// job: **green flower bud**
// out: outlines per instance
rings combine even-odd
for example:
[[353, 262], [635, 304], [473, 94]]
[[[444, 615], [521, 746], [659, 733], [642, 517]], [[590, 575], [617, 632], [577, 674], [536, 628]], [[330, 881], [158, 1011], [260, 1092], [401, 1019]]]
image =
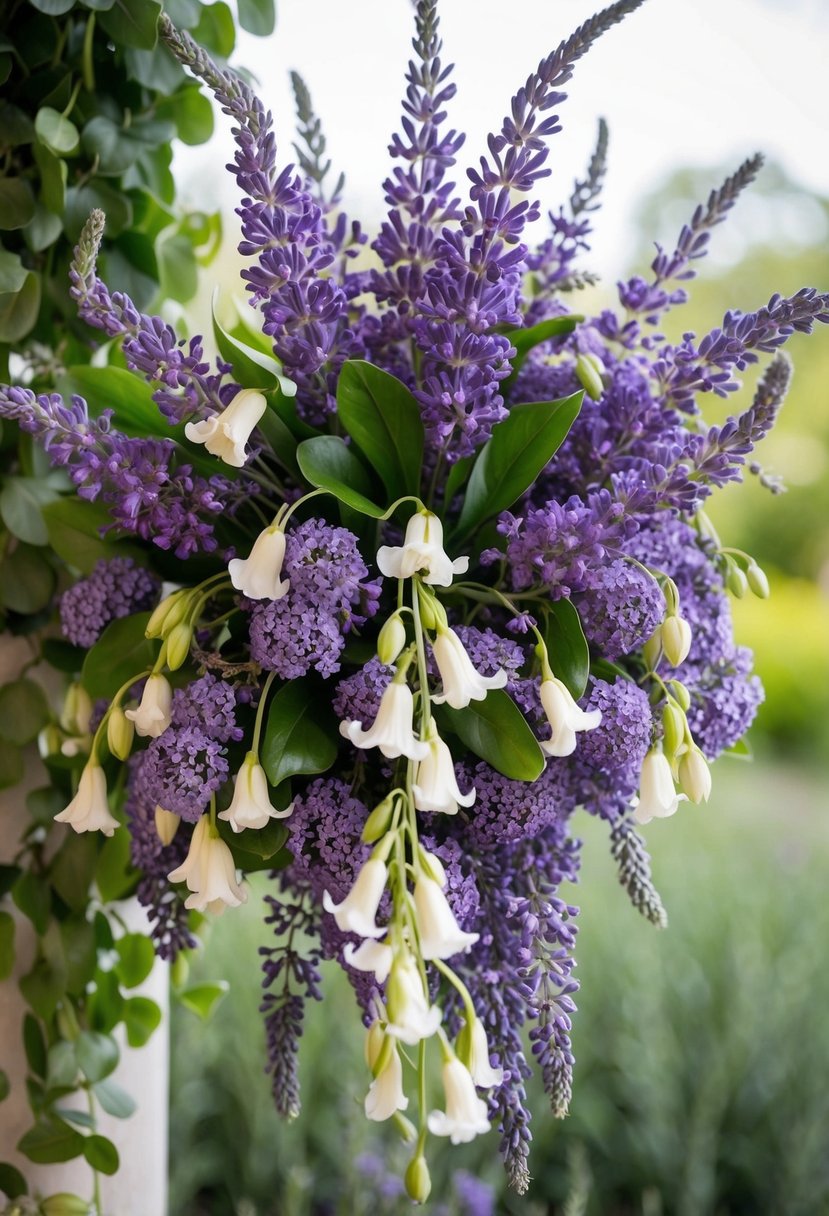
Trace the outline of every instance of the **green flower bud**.
[[166, 662], [170, 671], [174, 671], [181, 667], [188, 657], [192, 638], [192, 630], [190, 626], [180, 622], [166, 636]]
[[712, 781], [710, 769], [706, 760], [699, 748], [694, 745], [681, 757], [678, 769], [678, 778], [682, 790], [693, 803], [698, 804], [709, 799], [712, 786]]
[[181, 821], [179, 816], [157, 805], [154, 814], [154, 820], [157, 834], [161, 843], [165, 847], [171, 843], [177, 832]]
[[390, 664], [394, 662], [406, 644], [406, 628], [399, 614], [395, 613], [386, 620], [379, 633], [377, 648], [377, 652], [381, 662], [385, 664]]
[[394, 805], [394, 795], [390, 794], [372, 810], [362, 830], [361, 838], [364, 843], [371, 844], [380, 839], [387, 831], [391, 821]]
[[89, 731], [89, 727], [93, 710], [93, 705], [89, 695], [80, 683], [74, 682], [67, 689], [60, 717], [60, 724], [66, 732], [75, 735], [86, 735]]
[[107, 724], [107, 744], [112, 755], [118, 760], [125, 761], [130, 755], [133, 743], [135, 730], [133, 723], [127, 719], [123, 709], [119, 706], [115, 706], [111, 711]]
[[412, 1122], [398, 1111], [393, 1115], [391, 1120], [396, 1131], [404, 1143], [413, 1143], [417, 1135], [417, 1131]]
[[727, 587], [736, 598], [741, 599], [744, 597], [749, 586], [748, 578], [741, 568], [732, 563], [729, 566], [726, 582]]
[[682, 711], [686, 712], [690, 709], [691, 701], [690, 694], [686, 686], [679, 680], [674, 679], [667, 682], [668, 686], [674, 698], [678, 703]]
[[763, 599], [769, 598], [770, 590], [768, 578], [763, 570], [756, 562], [752, 561], [747, 567], [746, 576], [749, 588], [756, 597]]
[[418, 589], [420, 615], [422, 623], [425, 628], [431, 630], [436, 630], [438, 623], [438, 616], [435, 610], [437, 605], [436, 598], [431, 594], [424, 592], [422, 588]]
[[595, 356], [580, 354], [576, 361], [576, 376], [590, 398], [596, 400], [601, 396], [604, 388], [601, 374], [604, 369], [600, 361]]
[[669, 759], [676, 754], [685, 737], [686, 729], [686, 721], [684, 713], [675, 703], [667, 702], [663, 710], [662, 719], [664, 734], [663, 742], [664, 750]]
[[[90, 1209], [88, 1201], [70, 1193], [62, 1192], [53, 1195], [41, 1201], [37, 1210], [40, 1216], [88, 1216]], [[12, 1208], [12, 1212], [20, 1211], [21, 1215], [24, 1209]]]
[[643, 648], [643, 657], [649, 669], [654, 670], [659, 660], [662, 649], [662, 634], [660, 625], [651, 637], [645, 644]]
[[187, 589], [183, 589], [173, 592], [160, 602], [151, 615], [145, 630], [145, 636], [149, 638], [165, 637], [172, 629], [184, 619], [190, 607], [191, 592]]
[[425, 1203], [431, 1193], [431, 1180], [427, 1163], [423, 1155], [417, 1155], [410, 1161], [405, 1174], [405, 1185], [408, 1196], [416, 1203], [420, 1204]]

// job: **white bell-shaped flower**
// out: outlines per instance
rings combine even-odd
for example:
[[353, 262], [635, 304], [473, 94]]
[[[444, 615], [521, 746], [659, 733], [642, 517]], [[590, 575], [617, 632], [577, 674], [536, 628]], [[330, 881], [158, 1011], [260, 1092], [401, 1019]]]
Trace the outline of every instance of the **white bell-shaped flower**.
[[678, 768], [678, 779], [683, 791], [690, 801], [696, 804], [708, 801], [712, 788], [712, 777], [710, 768], [704, 756], [698, 746], [691, 744], [680, 757]]
[[384, 1063], [372, 1082], [365, 1100], [365, 1114], [368, 1119], [374, 1121], [383, 1121], [389, 1119], [398, 1111], [407, 1110], [408, 1100], [403, 1090], [402, 1081], [402, 1065], [397, 1045], [395, 1043], [390, 1050], [380, 1051], [385, 1057]]
[[395, 956], [386, 988], [387, 1013], [388, 1017], [387, 1033], [410, 1046], [432, 1036], [436, 1032], [441, 1020], [441, 1012], [437, 1007], [430, 1005], [422, 977], [414, 958], [408, 950], [399, 950]]
[[235, 834], [247, 828], [258, 829], [265, 827], [271, 818], [287, 818], [293, 811], [293, 803], [283, 810], [277, 810], [270, 802], [265, 772], [259, 763], [257, 753], [251, 750], [246, 756], [235, 778], [233, 797], [228, 808], [220, 813], [218, 818], [229, 823]]
[[468, 1027], [468, 1036], [465, 1041], [468, 1052], [467, 1066], [476, 1086], [485, 1089], [489, 1089], [502, 1084], [504, 1075], [503, 1069], [493, 1067], [490, 1062], [489, 1048], [485, 1028], [479, 1017], [474, 1017]]
[[192, 442], [205, 445], [208, 451], [233, 467], [240, 468], [244, 466], [247, 456], [246, 446], [253, 430], [266, 410], [267, 405], [266, 398], [258, 390], [242, 389], [219, 414], [196, 423], [190, 422], [185, 425], [185, 435]]
[[458, 635], [452, 630], [439, 625], [437, 635], [432, 644], [434, 656], [443, 685], [443, 693], [433, 698], [435, 704], [448, 703], [452, 708], [460, 709], [469, 705], [472, 700], [484, 700], [489, 690], [503, 687], [507, 681], [507, 674], [502, 668], [491, 677], [482, 676], [474, 667]]
[[376, 925], [375, 918], [387, 882], [387, 868], [385, 862], [373, 856], [362, 866], [350, 891], [343, 901], [336, 905], [327, 890], [323, 895], [324, 910], [334, 915], [338, 928], [344, 932], [352, 932], [364, 938], [379, 938], [386, 932], [385, 928]]
[[445, 1095], [446, 1111], [432, 1111], [428, 1117], [427, 1124], [429, 1131], [438, 1136], [448, 1136], [453, 1144], [467, 1143], [478, 1135], [486, 1133], [490, 1128], [486, 1102], [477, 1096], [473, 1076], [453, 1053], [442, 1065], [442, 1079]]
[[451, 753], [432, 722], [427, 744], [429, 749], [427, 757], [418, 764], [412, 791], [416, 808], [422, 812], [457, 813], [459, 806], [470, 807], [475, 802], [476, 793], [474, 786], [467, 795], [460, 792]]
[[290, 588], [290, 581], [281, 579], [281, 575], [286, 549], [286, 537], [282, 528], [275, 524], [259, 533], [247, 559], [235, 558], [228, 563], [228, 570], [232, 585], [250, 599], [280, 600]]
[[248, 892], [238, 883], [232, 853], [211, 823], [209, 815], [202, 815], [195, 827], [187, 856], [182, 864], [167, 876], [171, 882], [184, 881], [191, 893], [185, 901], [185, 907], [206, 912], [213, 903], [234, 907], [246, 902]]
[[412, 693], [406, 683], [393, 680], [384, 691], [375, 721], [368, 730], [364, 730], [360, 721], [341, 722], [340, 732], [356, 746], [365, 749], [377, 746], [382, 754], [391, 759], [403, 756], [416, 761], [425, 759], [429, 750], [428, 745], [415, 737], [413, 728], [414, 702]]
[[680, 802], [686, 800], [686, 795], [677, 793], [669, 762], [661, 750], [651, 749], [643, 761], [640, 777], [639, 797], [634, 802], [635, 808], [633, 818], [638, 824], [646, 824], [654, 818], [667, 818], [677, 811]]
[[458, 953], [467, 951], [479, 938], [479, 934], [465, 932], [460, 927], [438, 882], [422, 873], [415, 882], [414, 899], [422, 957], [426, 960], [435, 959], [447, 959]]
[[343, 948], [343, 957], [346, 964], [351, 967], [364, 972], [373, 972], [378, 983], [384, 983], [389, 974], [393, 959], [393, 949], [384, 942], [373, 939], [366, 938], [356, 948], [353, 942], [347, 942]]
[[427, 510], [421, 510], [412, 515], [408, 522], [403, 546], [382, 546], [377, 552], [377, 564], [383, 575], [390, 578], [409, 578], [418, 572], [422, 573], [424, 583], [447, 587], [451, 585], [454, 574], [467, 572], [469, 557], [462, 557], [452, 561], [443, 549], [443, 527], [439, 517]]
[[139, 705], [136, 709], [125, 710], [125, 717], [133, 723], [137, 734], [144, 737], [157, 738], [167, 729], [171, 721], [172, 689], [166, 677], [159, 673], [153, 673], [147, 678]]
[[107, 797], [107, 791], [105, 775], [102, 767], [92, 759], [83, 769], [76, 795], [64, 810], [54, 816], [57, 822], [67, 823], [78, 833], [100, 830], [105, 836], [111, 837], [118, 826], [118, 822], [110, 813]]
[[540, 697], [545, 714], [552, 729], [552, 735], [549, 740], [541, 741], [540, 746], [547, 755], [558, 757], [570, 756], [574, 751], [576, 746], [576, 733], [597, 728], [601, 723], [602, 715], [600, 710], [584, 711], [579, 707], [562, 681], [554, 677], [543, 679], [540, 688]]

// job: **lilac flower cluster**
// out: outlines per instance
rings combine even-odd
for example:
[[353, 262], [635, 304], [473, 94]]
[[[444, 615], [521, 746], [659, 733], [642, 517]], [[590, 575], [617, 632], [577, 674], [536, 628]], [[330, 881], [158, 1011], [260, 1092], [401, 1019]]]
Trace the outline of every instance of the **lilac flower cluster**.
[[160, 579], [128, 557], [116, 557], [111, 559], [100, 559], [89, 576], [78, 581], [60, 596], [59, 608], [62, 631], [69, 641], [80, 647], [89, 648], [97, 641], [106, 626], [112, 621], [153, 607], [159, 595]]

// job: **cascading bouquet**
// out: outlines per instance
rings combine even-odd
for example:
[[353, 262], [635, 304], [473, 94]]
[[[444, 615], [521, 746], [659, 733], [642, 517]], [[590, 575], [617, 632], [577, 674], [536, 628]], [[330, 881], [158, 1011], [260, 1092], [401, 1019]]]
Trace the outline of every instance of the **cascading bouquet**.
[[[670, 344], [657, 330], [664, 311], [683, 302], [694, 261], [761, 163], [751, 158], [692, 215], [672, 253], [659, 248], [649, 275], [619, 284], [620, 310], [580, 316], [566, 302], [593, 277], [577, 268], [605, 171], [605, 125], [586, 174], [535, 249], [523, 241], [540, 208], [527, 197], [543, 176], [565, 82], [592, 42], [642, 1], [621, 0], [584, 24], [530, 74], [469, 178], [469, 201], [462, 206], [448, 177], [464, 138], [444, 126], [452, 70], [441, 62], [434, 0], [419, 0], [402, 127], [389, 148], [398, 165], [384, 184], [388, 216], [371, 245], [325, 190], [324, 142], [301, 80], [295, 80], [305, 141], [296, 165], [279, 166], [270, 116], [250, 88], [162, 18], [162, 37], [234, 120], [245, 280], [261, 326], [215, 323], [218, 361], [103, 283], [95, 268], [105, 217], [92, 213], [76, 251], [70, 280], [81, 317], [112, 340], [103, 391], [59, 397], [20, 386], [2, 389], [2, 414], [39, 439], [75, 487], [63, 503], [87, 561], [87, 574], [61, 595], [60, 615], [74, 677], [59, 738], [71, 800], [57, 818], [79, 832], [127, 833], [158, 952], [166, 959], [195, 944], [192, 915], [246, 900], [239, 871], [272, 870], [269, 918], [279, 942], [263, 952], [267, 1041], [276, 1104], [288, 1116], [299, 1112], [296, 1054], [307, 998], [320, 999], [320, 961], [336, 958], [351, 980], [366, 1027], [367, 1117], [394, 1121], [415, 1146], [405, 1180], [414, 1200], [428, 1196], [427, 1135], [465, 1142], [497, 1125], [509, 1181], [521, 1192], [529, 1182], [524, 1025], [555, 1114], [565, 1114], [571, 1092], [575, 909], [558, 892], [580, 866], [570, 818], [579, 807], [606, 820], [621, 879], [638, 909], [659, 926], [665, 918], [636, 825], [709, 798], [711, 760], [739, 744], [763, 695], [747, 651], [734, 643], [726, 591], [767, 595], [766, 577], [749, 555], [722, 546], [702, 507], [713, 489], [741, 477], [751, 451], [774, 423], [791, 375], [780, 347], [790, 334], [829, 320], [829, 297], [808, 288], [747, 314], [731, 311], [712, 333]], [[719, 426], [705, 425], [699, 402], [730, 393], [761, 353], [773, 354], [748, 408]], [[433, 1110], [431, 1074], [440, 1072], [445, 1099]]]

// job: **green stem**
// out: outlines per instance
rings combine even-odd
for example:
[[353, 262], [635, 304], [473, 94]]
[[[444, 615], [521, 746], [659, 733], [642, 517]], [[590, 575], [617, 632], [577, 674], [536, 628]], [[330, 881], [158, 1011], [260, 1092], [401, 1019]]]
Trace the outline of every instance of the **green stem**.
[[94, 34], [96, 21], [94, 10], [89, 16], [85, 27], [82, 56], [82, 70], [84, 86], [89, 93], [95, 93], [95, 79], [93, 57]]
[[[102, 1216], [102, 1207], [100, 1183], [100, 1173], [91, 1165], [93, 1180], [93, 1195], [92, 1202], [94, 1209], [95, 1216]], [[96, 1127], [96, 1116], [94, 1096], [90, 1085], [87, 1088], [87, 1095], [89, 1115], [93, 1122], [93, 1131]]]
[[62, 112], [62, 117], [67, 119], [73, 108], [83, 84], [83, 81], [79, 79], [76, 83], [66, 107]]
[[268, 674], [261, 693], [257, 711], [251, 749], [258, 757], [260, 740], [265, 708], [269, 691], [272, 684], [276, 676], [276, 672], [273, 671]]
[[419, 606], [419, 580], [413, 580], [412, 608], [417, 654], [418, 673], [421, 695], [421, 713], [420, 734], [422, 739], [427, 738], [428, 730], [431, 719], [431, 711], [425, 649], [425, 641]]

